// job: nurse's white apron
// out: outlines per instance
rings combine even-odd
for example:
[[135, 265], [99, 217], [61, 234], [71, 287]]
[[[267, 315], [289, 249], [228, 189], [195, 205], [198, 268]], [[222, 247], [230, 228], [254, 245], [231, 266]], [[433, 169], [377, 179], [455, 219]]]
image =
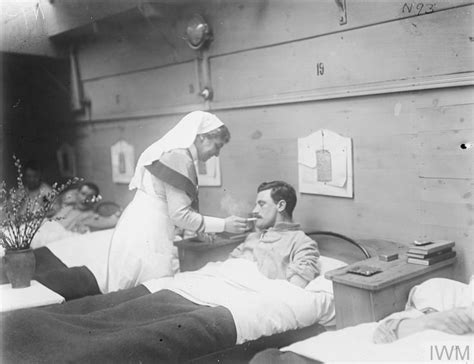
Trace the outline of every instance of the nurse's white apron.
[[173, 244], [174, 232], [174, 225], [168, 215], [167, 204], [164, 196], [153, 195], [137, 189], [135, 196], [123, 213], [117, 225], [111, 241], [108, 260], [108, 272], [106, 293], [123, 289], [134, 287], [150, 279], [173, 275], [178, 271], [179, 265], [176, 249]]

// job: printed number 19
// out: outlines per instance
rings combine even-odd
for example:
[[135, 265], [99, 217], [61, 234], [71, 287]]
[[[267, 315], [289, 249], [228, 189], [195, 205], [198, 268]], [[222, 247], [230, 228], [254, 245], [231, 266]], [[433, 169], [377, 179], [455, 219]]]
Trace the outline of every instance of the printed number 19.
[[317, 76], [322, 76], [324, 73], [324, 63], [320, 62], [318, 63], [317, 64]]

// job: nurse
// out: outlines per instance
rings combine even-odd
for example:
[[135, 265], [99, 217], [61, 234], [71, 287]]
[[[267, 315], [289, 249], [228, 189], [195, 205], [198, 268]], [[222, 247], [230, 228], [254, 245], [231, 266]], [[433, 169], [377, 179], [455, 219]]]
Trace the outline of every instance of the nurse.
[[108, 259], [107, 292], [134, 287], [150, 279], [173, 275], [180, 269], [176, 249], [173, 244], [175, 227], [196, 232], [220, 232], [241, 233], [246, 231], [247, 225], [246, 219], [234, 216], [224, 219], [200, 215], [198, 211], [198, 183], [195, 161], [205, 161], [214, 156], [218, 156], [221, 149], [230, 139], [230, 133], [226, 126], [213, 114], [201, 111], [196, 111], [188, 114], [171, 130], [164, 136], [145, 150], [138, 160], [134, 176], [128, 188], [136, 190], [135, 197], [123, 212], [112, 237]]

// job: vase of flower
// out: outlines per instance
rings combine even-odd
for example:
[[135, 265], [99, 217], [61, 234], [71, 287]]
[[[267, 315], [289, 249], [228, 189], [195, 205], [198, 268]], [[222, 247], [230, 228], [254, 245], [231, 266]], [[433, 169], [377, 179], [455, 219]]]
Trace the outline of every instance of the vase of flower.
[[3, 260], [3, 269], [13, 288], [28, 287], [35, 272], [35, 257], [31, 245], [33, 239], [45, 220], [50, 214], [59, 195], [67, 188], [80, 180], [76, 178], [69, 180], [64, 184], [60, 186], [53, 184], [51, 191], [44, 196], [31, 196], [29, 192], [23, 184], [22, 166], [19, 160], [14, 155], [15, 166], [18, 172], [17, 179], [17, 187], [7, 188], [5, 182], [0, 183], [0, 246], [4, 249], [5, 253]]
[[35, 272], [35, 264], [36, 266], [35, 256], [32, 249], [28, 248], [27, 249], [13, 250], [7, 250], [4, 257], [3, 257], [5, 274], [11, 284], [12, 288], [22, 288], [29, 287]]

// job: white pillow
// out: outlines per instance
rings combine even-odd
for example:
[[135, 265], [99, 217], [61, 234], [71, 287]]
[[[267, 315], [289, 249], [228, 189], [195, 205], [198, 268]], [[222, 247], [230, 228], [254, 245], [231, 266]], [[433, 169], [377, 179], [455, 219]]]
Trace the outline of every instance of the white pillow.
[[465, 307], [471, 305], [474, 301], [474, 283], [472, 279], [469, 285], [453, 280], [442, 278], [432, 278], [412, 288], [409, 295], [406, 308], [414, 308], [420, 311], [427, 308], [432, 308], [438, 311], [443, 311], [458, 307]]
[[343, 267], [348, 264], [337, 259], [332, 258], [328, 257], [320, 256], [319, 260], [320, 272], [319, 276], [312, 280], [305, 288], [305, 290], [315, 292], [327, 292], [333, 294], [332, 281], [327, 279], [324, 277], [326, 272]]
[[320, 256], [319, 260], [320, 266], [320, 275], [323, 275], [328, 272], [342, 267], [347, 266], [347, 263], [337, 259], [323, 256]]

